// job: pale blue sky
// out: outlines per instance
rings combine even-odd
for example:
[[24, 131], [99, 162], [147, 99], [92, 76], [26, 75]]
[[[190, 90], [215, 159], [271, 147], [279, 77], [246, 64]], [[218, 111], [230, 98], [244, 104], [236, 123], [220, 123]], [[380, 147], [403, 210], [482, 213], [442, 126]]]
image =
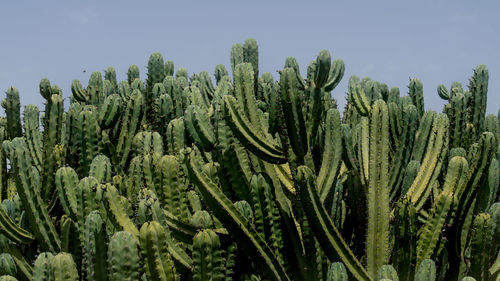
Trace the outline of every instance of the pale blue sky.
[[328, 49], [334, 59], [342, 58], [346, 65], [346, 73], [342, 82], [332, 93], [343, 106], [349, 75], [368, 77], [400, 88], [402, 94], [406, 94], [410, 76], [423, 80], [426, 109], [442, 110], [443, 103], [436, 94], [436, 86], [441, 83], [449, 87], [453, 81], [460, 81], [466, 86], [473, 69], [477, 64], [487, 64], [490, 76], [487, 112], [496, 114], [500, 106], [500, 7], [499, 1], [345, 1], [337, 3], [333, 1], [116, 1], [19, 1], [3, 1], [0, 16], [0, 89], [3, 93], [12, 84], [20, 90], [22, 105], [32, 103], [42, 107], [42, 99], [38, 92], [38, 83], [43, 76], [61, 87], [66, 97], [70, 95], [70, 82], [77, 77], [85, 86], [92, 71], [102, 71], [108, 66], [115, 67], [119, 80], [125, 79], [128, 66], [135, 63], [140, 67], [141, 77], [145, 78], [148, 56], [155, 51], [161, 52], [165, 59], [173, 60], [176, 68], [186, 67], [190, 74], [206, 70], [212, 74], [216, 64], [221, 63], [229, 67], [229, 55], [232, 44], [252, 37], [258, 41], [260, 54], [260, 72], [270, 72], [278, 79], [275, 71], [282, 68], [287, 56], [296, 57], [304, 73], [308, 64], [323, 49]]

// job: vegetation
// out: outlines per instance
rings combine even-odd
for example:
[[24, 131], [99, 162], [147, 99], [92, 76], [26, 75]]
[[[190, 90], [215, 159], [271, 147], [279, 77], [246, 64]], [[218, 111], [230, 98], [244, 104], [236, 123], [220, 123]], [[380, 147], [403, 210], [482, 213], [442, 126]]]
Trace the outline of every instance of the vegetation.
[[161, 54], [154, 53], [149, 57], [147, 79], [142, 82], [137, 65], [129, 67], [126, 81], [117, 82], [114, 68], [92, 73], [86, 88], [77, 80], [73, 80], [69, 109], [65, 111], [61, 89], [44, 79], [40, 83], [40, 92], [46, 102], [43, 114], [35, 105], [27, 105], [21, 114], [18, 89], [10, 86], [2, 103], [7, 117], [0, 119], [0, 196], [2, 200], [0, 211], [0, 280], [329, 280], [402, 280], [407, 281], [440, 280], [500, 280], [500, 127], [499, 116], [485, 115], [489, 70], [482, 64], [475, 69], [466, 91], [457, 81], [449, 89], [440, 84], [437, 94], [448, 102], [441, 113], [425, 109], [422, 81], [410, 79], [408, 96], [401, 96], [399, 89], [367, 78], [349, 77], [347, 104], [342, 116], [331, 94], [344, 75], [344, 62], [332, 59], [328, 51], [322, 51], [308, 67], [306, 79], [302, 77], [296, 60], [289, 56], [277, 82], [269, 73], [259, 74], [258, 46], [255, 40], [249, 39], [243, 44], [235, 44], [231, 51], [232, 79], [223, 65], [215, 66], [215, 85], [207, 71], [189, 76], [185, 68], [175, 70], [173, 61], [165, 62]]

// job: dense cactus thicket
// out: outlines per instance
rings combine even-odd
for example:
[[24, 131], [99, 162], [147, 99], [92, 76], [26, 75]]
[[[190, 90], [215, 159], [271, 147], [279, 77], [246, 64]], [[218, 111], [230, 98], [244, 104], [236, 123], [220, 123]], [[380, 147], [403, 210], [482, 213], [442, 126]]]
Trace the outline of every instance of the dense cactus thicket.
[[482, 64], [476, 68], [466, 87], [455, 81], [450, 88], [440, 85], [436, 93], [447, 102], [442, 113], [424, 109], [423, 83], [415, 77], [409, 81], [408, 96], [401, 95], [400, 90], [370, 79], [349, 77], [347, 103], [341, 114], [331, 94], [345, 74], [343, 60], [332, 60], [329, 51], [322, 51], [310, 64], [304, 79], [294, 58], [287, 59], [276, 82], [269, 72], [259, 74], [258, 46], [254, 39], [233, 46], [230, 57], [231, 73], [222, 65], [216, 65], [213, 77], [206, 71], [189, 76], [185, 68], [175, 69], [172, 61], [165, 61], [160, 53], [152, 53], [147, 66], [147, 79], [142, 81], [137, 65], [129, 67], [126, 81], [118, 81], [113, 67], [92, 74], [86, 88], [77, 79], [72, 82], [69, 109], [65, 110], [61, 89], [44, 79], [40, 83], [40, 93], [46, 101], [42, 111], [33, 105], [20, 106], [18, 89], [10, 86], [2, 103], [6, 117], [0, 119], [0, 197], [0, 280], [149, 280], [308, 280], [390, 280], [395, 281], [474, 280], [481, 281], [500, 280], [500, 146], [500, 117], [485, 114], [488, 84], [488, 69]]

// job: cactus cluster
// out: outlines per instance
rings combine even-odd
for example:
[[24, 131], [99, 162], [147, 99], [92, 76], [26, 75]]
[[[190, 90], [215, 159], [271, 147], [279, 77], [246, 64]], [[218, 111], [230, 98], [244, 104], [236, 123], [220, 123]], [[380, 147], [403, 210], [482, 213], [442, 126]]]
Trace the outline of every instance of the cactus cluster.
[[258, 45], [254, 39], [233, 45], [230, 58], [231, 72], [221, 65], [215, 67], [214, 81], [206, 71], [190, 76], [185, 68], [175, 69], [173, 61], [165, 61], [160, 53], [153, 53], [148, 62], [146, 80], [141, 80], [138, 65], [131, 65], [126, 80], [118, 82], [114, 68], [108, 67], [103, 74], [93, 71], [86, 88], [77, 79], [72, 82], [69, 109], [64, 108], [62, 90], [45, 79], [40, 82], [40, 93], [45, 101], [45, 110], [29, 104], [21, 111], [18, 89], [9, 87], [2, 103], [6, 115], [0, 119], [0, 280], [159, 280], [315, 280], [319, 281], [362, 280], [422, 281], [426, 280], [500, 280], [500, 116], [485, 115], [489, 70], [482, 64], [475, 69], [466, 91], [457, 81], [448, 89], [440, 84], [437, 94], [448, 102], [441, 113], [425, 109], [422, 81], [410, 78], [408, 96], [400, 96], [400, 89], [366, 78], [350, 77], [346, 107], [340, 112], [331, 94], [343, 77], [345, 67], [342, 60], [333, 60], [325, 49], [310, 63], [304, 80], [294, 57], [288, 57], [277, 82], [271, 74], [259, 72]]

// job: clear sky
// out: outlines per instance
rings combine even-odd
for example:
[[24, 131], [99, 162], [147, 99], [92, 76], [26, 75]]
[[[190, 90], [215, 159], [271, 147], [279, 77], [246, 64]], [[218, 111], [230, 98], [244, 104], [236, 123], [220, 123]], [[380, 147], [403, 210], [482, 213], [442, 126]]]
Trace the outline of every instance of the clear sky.
[[276, 70], [283, 68], [286, 57], [296, 56], [304, 75], [308, 64], [323, 49], [328, 49], [334, 59], [342, 58], [346, 66], [345, 77], [333, 93], [339, 104], [344, 105], [348, 77], [354, 75], [371, 78], [400, 88], [402, 94], [406, 94], [410, 77], [420, 78], [423, 83], [426, 109], [442, 110], [443, 101], [436, 95], [437, 84], [445, 84], [448, 88], [454, 80], [466, 86], [476, 64], [488, 65], [490, 77], [487, 113], [497, 114], [500, 104], [500, 1], [287, 1], [92, 1], [27, 1], [3, 1], [0, 12], [0, 88], [3, 93], [11, 84], [20, 90], [22, 106], [31, 103], [41, 106], [43, 102], [38, 90], [39, 80], [45, 77], [62, 88], [65, 97], [69, 97], [71, 80], [78, 78], [85, 86], [92, 71], [102, 71], [109, 66], [115, 67], [119, 80], [125, 79], [128, 66], [136, 63], [141, 69], [141, 78], [145, 78], [148, 57], [153, 52], [160, 51], [166, 60], [173, 60], [176, 68], [186, 67], [190, 75], [205, 70], [212, 74], [216, 64], [223, 63], [229, 68], [230, 48], [236, 42], [241, 42], [250, 37], [255, 38], [259, 44], [260, 58], [260, 72], [270, 72], [277, 78]]

